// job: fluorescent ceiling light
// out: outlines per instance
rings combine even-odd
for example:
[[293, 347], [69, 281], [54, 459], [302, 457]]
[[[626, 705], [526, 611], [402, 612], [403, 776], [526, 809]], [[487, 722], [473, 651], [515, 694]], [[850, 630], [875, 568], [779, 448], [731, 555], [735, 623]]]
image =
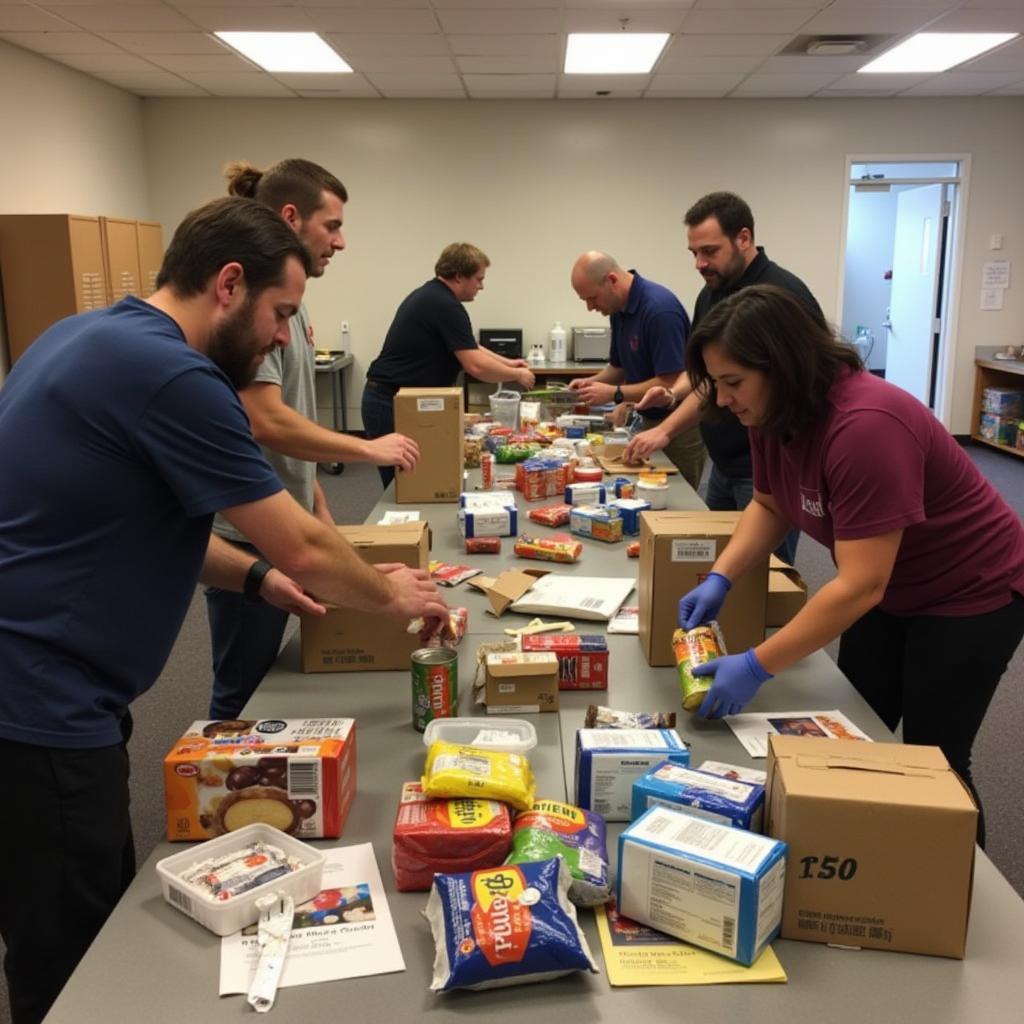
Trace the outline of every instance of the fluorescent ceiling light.
[[214, 32], [217, 37], [267, 71], [305, 73], [349, 73], [354, 70], [315, 33], [299, 32], [228, 32]]
[[613, 74], [646, 73], [650, 71], [669, 38], [669, 33], [620, 33], [569, 33], [564, 70], [568, 74]]
[[1018, 33], [918, 33], [859, 69], [860, 73], [904, 73], [941, 72], [960, 64], [1016, 37]]

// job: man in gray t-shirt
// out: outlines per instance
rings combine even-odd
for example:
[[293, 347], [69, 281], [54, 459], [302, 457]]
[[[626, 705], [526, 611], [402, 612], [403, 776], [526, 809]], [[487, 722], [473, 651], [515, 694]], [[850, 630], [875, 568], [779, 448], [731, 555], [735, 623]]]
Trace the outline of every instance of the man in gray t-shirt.
[[[395, 433], [369, 441], [327, 429], [316, 423], [315, 354], [312, 329], [304, 306], [290, 321], [290, 343], [267, 356], [255, 379], [240, 395], [256, 438], [282, 482], [299, 503], [330, 526], [334, 522], [316, 475], [317, 463], [366, 461], [379, 465], [413, 469], [420, 453], [413, 440]], [[263, 171], [243, 163], [228, 165], [229, 193], [257, 200], [278, 211], [300, 238], [310, 254], [313, 278], [322, 275], [334, 253], [345, 248], [342, 232], [344, 205], [349, 198], [344, 185], [324, 168], [302, 159], [289, 159]], [[214, 668], [210, 718], [237, 718], [278, 654], [289, 616], [259, 600], [250, 600], [239, 594], [208, 587], [206, 593]], [[218, 516], [213, 532], [255, 552], [247, 538]]]

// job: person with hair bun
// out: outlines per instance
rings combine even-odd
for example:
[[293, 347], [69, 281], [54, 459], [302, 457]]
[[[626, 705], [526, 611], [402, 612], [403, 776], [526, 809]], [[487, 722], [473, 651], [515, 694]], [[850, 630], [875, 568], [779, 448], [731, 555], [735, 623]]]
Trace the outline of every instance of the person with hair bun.
[[[937, 745], [978, 800], [970, 770], [971, 748], [997, 686], [1024, 633], [1024, 530], [1021, 521], [928, 408], [902, 389], [864, 370], [858, 354], [788, 291], [765, 285], [748, 287], [716, 304], [693, 333], [687, 349], [687, 371], [706, 406], [730, 411], [749, 430], [755, 494], [707, 579], [679, 600], [679, 625], [686, 630], [717, 617], [733, 581], [766, 557], [793, 525], [830, 549], [837, 572], [789, 623], [752, 649], [715, 659], [693, 672], [714, 679], [699, 713], [711, 719], [739, 712], [774, 675], [839, 637], [838, 666], [885, 724], [893, 731], [902, 720], [904, 743]], [[984, 818], [979, 816], [979, 843], [984, 843]]]

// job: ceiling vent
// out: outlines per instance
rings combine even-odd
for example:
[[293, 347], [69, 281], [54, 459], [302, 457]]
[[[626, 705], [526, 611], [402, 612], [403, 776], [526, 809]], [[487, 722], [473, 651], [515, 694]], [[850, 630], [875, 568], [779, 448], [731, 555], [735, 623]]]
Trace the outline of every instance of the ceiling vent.
[[866, 56], [880, 50], [897, 37], [891, 34], [881, 34], [859, 35], [847, 34], [843, 35], [805, 35], [797, 36], [778, 52], [779, 56], [834, 57]]

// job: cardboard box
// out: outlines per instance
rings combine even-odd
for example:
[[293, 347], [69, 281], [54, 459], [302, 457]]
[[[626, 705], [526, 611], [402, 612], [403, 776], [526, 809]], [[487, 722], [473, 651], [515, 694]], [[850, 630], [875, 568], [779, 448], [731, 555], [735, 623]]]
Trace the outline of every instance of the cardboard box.
[[515, 714], [559, 711], [558, 661], [556, 655], [550, 652], [489, 653], [486, 658], [484, 696], [488, 714]]
[[609, 653], [605, 637], [598, 635], [572, 634], [545, 634], [523, 635], [521, 639], [522, 650], [526, 652], [541, 651], [552, 651], [558, 659], [558, 685], [560, 690], [607, 690]]
[[461, 388], [401, 388], [394, 397], [394, 414], [395, 430], [412, 438], [419, 446], [421, 456], [413, 472], [398, 471], [395, 478], [395, 500], [399, 503], [456, 502], [463, 487], [463, 392]]
[[778, 933], [786, 862], [786, 844], [744, 830], [721, 825], [666, 807], [653, 807], [619, 835], [617, 902], [619, 914], [750, 966]]
[[978, 812], [970, 795], [937, 747], [784, 736], [769, 736], [766, 831], [789, 844], [782, 926], [783, 938], [963, 958], [969, 914]]
[[769, 560], [768, 589], [766, 604], [766, 628], [775, 628], [783, 626], [793, 618], [807, 602], [807, 585], [794, 567], [788, 565], [773, 554]]
[[727, 779], [713, 773], [678, 765], [665, 761], [656, 765], [632, 784], [632, 817], [635, 821], [651, 806], [667, 806], [726, 826], [761, 832], [763, 819], [764, 789], [763, 784]]
[[[419, 647], [418, 636], [407, 632], [408, 623], [397, 618], [364, 611], [337, 608], [328, 611], [325, 616], [301, 616], [301, 651], [303, 672], [343, 672], [405, 669], [409, 667], [411, 653]], [[338, 526], [338, 530], [369, 564], [400, 562], [414, 568], [428, 568], [429, 532], [426, 522], [418, 522], [385, 525]]]
[[356, 791], [355, 721], [347, 718], [295, 720], [202, 720], [193, 723], [163, 759], [168, 841], [210, 839], [260, 821], [303, 839], [339, 837]]
[[[673, 630], [678, 626], [678, 600], [705, 578], [730, 539], [741, 512], [652, 511], [641, 513], [639, 588], [639, 639], [649, 664], [653, 666], [675, 665], [671, 641]], [[733, 583], [718, 620], [729, 652], [738, 653], [764, 641], [769, 564], [766, 560], [754, 566]]]

